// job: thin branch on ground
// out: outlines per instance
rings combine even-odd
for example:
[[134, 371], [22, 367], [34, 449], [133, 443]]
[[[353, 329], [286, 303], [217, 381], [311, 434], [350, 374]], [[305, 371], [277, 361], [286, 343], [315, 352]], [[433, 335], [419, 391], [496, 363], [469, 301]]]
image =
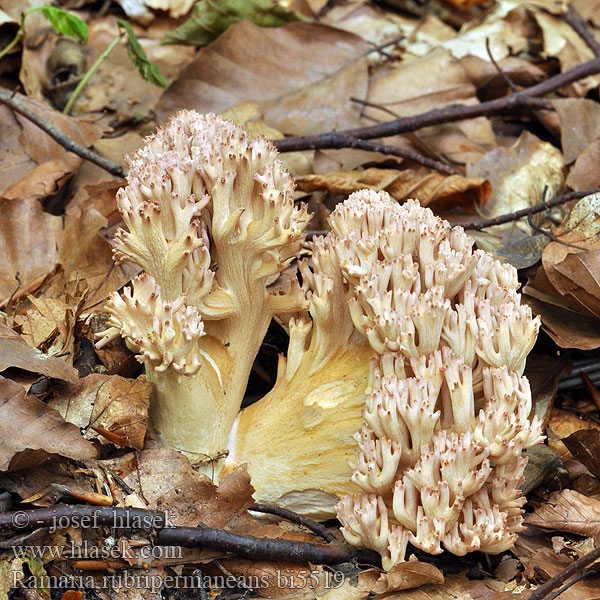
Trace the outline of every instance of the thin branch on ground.
[[65, 135], [35, 113], [22, 104], [9, 92], [5, 90], [0, 90], [0, 103], [4, 104], [23, 116], [32, 122], [45, 132], [64, 148], [80, 157], [93, 163], [115, 176], [122, 177], [126, 177], [126, 170], [121, 166], [78, 144]]
[[487, 36], [485, 40], [486, 50], [489, 58], [492, 64], [510, 89], [514, 92], [518, 92], [518, 88], [515, 84], [510, 78], [503, 70], [497, 62], [494, 57], [491, 50], [489, 39]]
[[452, 105], [439, 109], [433, 109], [423, 113], [409, 117], [403, 117], [376, 125], [336, 132], [284, 138], [274, 141], [275, 146], [282, 152], [312, 149], [324, 149], [337, 147], [339, 136], [349, 136], [365, 140], [396, 135], [434, 125], [459, 121], [472, 118], [513, 112], [520, 109], [553, 110], [551, 102], [540, 97], [586, 77], [600, 72], [600, 57], [585, 62], [555, 75], [540, 83], [511, 95], [474, 105]]
[[568, 9], [564, 17], [566, 22], [574, 29], [592, 51], [596, 57], [600, 57], [600, 44], [594, 37], [587, 27], [583, 19], [576, 9], [571, 6]]
[[62, 528], [71, 526], [88, 527], [108, 526], [126, 530], [141, 530], [155, 533], [153, 540], [155, 545], [213, 549], [234, 553], [240, 556], [255, 560], [271, 560], [334, 565], [353, 560], [379, 565], [379, 556], [374, 552], [361, 550], [342, 543], [328, 544], [318, 544], [285, 539], [259, 538], [253, 536], [234, 533], [202, 525], [195, 527], [169, 527], [169, 514], [161, 511], [121, 508], [58, 504], [48, 508], [0, 513], [0, 532], [24, 532], [43, 527], [55, 527]]
[[333, 149], [350, 148], [363, 150], [371, 152], [377, 152], [388, 155], [396, 156], [405, 159], [411, 160], [419, 164], [447, 175], [454, 175], [458, 174], [454, 168], [439, 161], [428, 158], [421, 154], [412, 150], [368, 140], [363, 140], [340, 133], [336, 137], [335, 142], [328, 146], [328, 149]]
[[249, 509], [256, 512], [275, 515], [305, 527], [322, 538], [329, 543], [334, 543], [338, 541], [334, 535], [323, 525], [311, 519], [290, 510], [281, 507], [259, 503], [254, 503]]
[[541, 600], [547, 597], [551, 592], [573, 576], [579, 571], [590, 565], [600, 558], [600, 547], [598, 547], [580, 558], [574, 561], [556, 575], [534, 590], [530, 595], [528, 600]]
[[580, 191], [573, 191], [542, 202], [527, 208], [516, 211], [496, 217], [469, 223], [455, 223], [454, 226], [461, 226], [466, 230], [478, 230], [518, 220], [524, 217], [542, 212], [550, 208], [564, 204], [572, 200], [580, 199], [589, 195], [600, 192], [600, 188], [593, 188], [595, 189]]

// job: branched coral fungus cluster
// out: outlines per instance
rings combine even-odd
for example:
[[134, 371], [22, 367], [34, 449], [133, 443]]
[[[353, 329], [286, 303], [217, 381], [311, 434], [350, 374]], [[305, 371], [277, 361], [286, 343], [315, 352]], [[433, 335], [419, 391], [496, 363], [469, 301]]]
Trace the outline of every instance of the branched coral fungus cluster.
[[481, 251], [472, 251], [473, 240], [412, 200], [400, 207], [384, 194], [358, 192], [336, 209], [330, 219], [341, 267], [355, 294], [349, 305], [355, 326], [365, 335], [378, 356], [373, 360], [371, 380], [363, 413], [363, 427], [355, 437], [357, 445], [352, 478], [363, 493], [344, 496], [337, 508], [346, 541], [379, 551], [386, 569], [404, 559], [408, 542], [429, 553], [441, 553], [442, 546], [459, 556], [476, 549], [495, 554], [510, 548], [521, 525], [521, 508], [524, 502], [520, 488], [526, 462], [521, 451], [542, 440], [540, 422], [528, 420], [532, 404], [528, 380], [522, 376], [526, 358], [537, 337], [539, 319], [533, 319], [529, 307], [520, 303], [516, 270]]
[[252, 364], [274, 314], [302, 310], [307, 303], [297, 283], [271, 293], [269, 287], [300, 253], [309, 216], [304, 206], [295, 206], [292, 197], [293, 183], [271, 144], [263, 139], [253, 139], [240, 127], [213, 115], [181, 112], [147, 141], [129, 162], [128, 186], [118, 191], [117, 204], [128, 230], [118, 230], [114, 254], [117, 261], [133, 261], [145, 271], [122, 296], [114, 292], [107, 305], [110, 327], [101, 344], [121, 334], [138, 355], [155, 387], [151, 408], [153, 424], [163, 443], [202, 458], [215, 455], [224, 448], [233, 423], [237, 416]]
[[[338, 514], [347, 541], [379, 551], [386, 569], [403, 560], [408, 542], [430, 553], [440, 553], [443, 546], [457, 555], [478, 549], [497, 553], [511, 546], [521, 522], [523, 450], [542, 440], [540, 423], [529, 419], [531, 396], [527, 379], [522, 376], [526, 357], [535, 342], [539, 323], [520, 301], [516, 270], [473, 248], [473, 240], [412, 200], [401, 206], [384, 193], [360, 191], [338, 206], [330, 217], [331, 233], [306, 245], [311, 255], [299, 262], [302, 285], [288, 267], [300, 256], [309, 215], [292, 200], [293, 183], [267, 140], [250, 138], [243, 129], [212, 115], [182, 112], [150, 138], [131, 160], [127, 186], [119, 191], [117, 202], [128, 230], [119, 230], [115, 244], [115, 259], [133, 261], [145, 270], [122, 295], [112, 294], [107, 306], [110, 326], [101, 344], [121, 334], [145, 365], [147, 377], [154, 383], [151, 413], [153, 427], [163, 443], [186, 452], [192, 460], [229, 452], [228, 459], [212, 466], [224, 475], [232, 465], [247, 463], [258, 500], [274, 501], [315, 517]], [[287, 357], [280, 357], [276, 386], [264, 398], [239, 413], [250, 369], [270, 322], [276, 314], [288, 324], [290, 339]], [[346, 463], [355, 454], [351, 475]]]

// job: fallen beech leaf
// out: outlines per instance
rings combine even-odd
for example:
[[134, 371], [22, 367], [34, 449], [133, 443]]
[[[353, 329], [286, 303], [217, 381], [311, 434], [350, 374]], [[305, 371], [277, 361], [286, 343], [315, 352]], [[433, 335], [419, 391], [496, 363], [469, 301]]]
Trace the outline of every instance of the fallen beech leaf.
[[0, 372], [10, 367], [15, 367], [66, 381], [78, 381], [77, 371], [66, 363], [64, 359], [50, 356], [32, 347], [18, 334], [8, 327], [0, 324]]
[[540, 292], [537, 286], [541, 277], [546, 279], [542, 269], [538, 269], [535, 279], [523, 288], [523, 300], [531, 306], [533, 313], [541, 316], [544, 330], [561, 348], [577, 348], [583, 350], [591, 350], [600, 346], [600, 323], [597, 319], [579, 314], [555, 296]]
[[596, 166], [600, 163], [600, 140], [595, 140], [584, 150], [578, 156], [567, 178], [566, 185], [575, 190], [582, 191], [600, 187], [600, 173]]
[[369, 46], [360, 38], [352, 34], [314, 23], [290, 23], [283, 27], [274, 29], [264, 29], [247, 22], [242, 22], [232, 26], [212, 44], [200, 50], [194, 60], [162, 96], [157, 108], [159, 119], [163, 121], [182, 108], [219, 113], [228, 108], [250, 101], [259, 103], [267, 123], [286, 134], [298, 135], [360, 126], [360, 106], [350, 101], [350, 97], [365, 98], [367, 90], [367, 65], [365, 57]]
[[586, 429], [596, 429], [600, 431], [600, 426], [593, 421], [584, 419], [570, 412], [555, 408], [554, 407], [547, 425], [548, 445], [552, 451], [559, 455], [563, 461], [573, 457], [563, 443], [563, 439], [578, 431]]
[[[71, 365], [74, 358], [75, 329], [77, 325], [88, 295], [88, 290], [79, 283], [73, 294], [67, 292], [62, 299], [36, 298], [30, 295], [28, 299], [34, 308], [29, 310], [23, 315], [15, 315], [15, 323], [20, 326], [23, 338], [32, 346], [45, 350], [49, 355], [64, 355]], [[43, 343], [45, 347], [41, 348]]]
[[[562, 71], [566, 70], [593, 58], [593, 53], [581, 36], [565, 21], [561, 14], [553, 15], [546, 10], [533, 9], [529, 11], [534, 17], [542, 31], [543, 36], [544, 52], [546, 56], [556, 57], [560, 63]], [[600, 80], [597, 74], [573, 83], [570, 87], [580, 96], [584, 96], [590, 90], [598, 87]]]
[[[485, 219], [510, 213], [539, 203], [545, 190], [548, 199], [562, 192], [565, 176], [563, 159], [560, 151], [550, 144], [542, 141], [529, 132], [524, 132], [511, 147], [498, 147], [488, 153], [475, 164], [467, 168], [467, 177], [481, 177], [489, 180], [492, 187], [492, 193], [481, 214]], [[533, 230], [522, 220], [488, 228], [483, 231], [470, 231], [469, 234], [474, 237], [481, 248], [496, 254], [502, 254], [502, 249], [524, 241], [528, 244]], [[525, 260], [519, 260], [519, 256], [512, 253], [505, 256], [518, 268], [530, 266], [539, 260], [544, 245], [538, 245], [537, 251], [529, 252]]]
[[[58, 181], [78, 167], [82, 159], [65, 152], [64, 148], [29, 120], [22, 116], [12, 112], [6, 105], [0, 105], [0, 121], [3, 127], [0, 139], [0, 153], [4, 158], [0, 172], [0, 194], [12, 187], [11, 197], [18, 197], [19, 192], [24, 197], [34, 197], [44, 189], [53, 189]], [[16, 93], [15, 99], [56, 129], [78, 144], [88, 147], [101, 137], [101, 128], [65, 115], [51, 108], [48, 104]], [[30, 177], [33, 170], [34, 176]]]
[[558, 115], [561, 128], [561, 143], [566, 164], [570, 164], [591, 144], [600, 136], [600, 105], [595, 101], [583, 98], [564, 98], [550, 100]]
[[400, 171], [389, 169], [368, 168], [362, 171], [336, 171], [320, 175], [307, 175], [295, 179], [298, 189], [308, 192], [321, 189], [327, 190], [330, 194], [347, 196], [358, 190], [367, 188], [379, 191], [386, 191], [396, 200], [401, 201], [411, 198], [419, 198], [422, 206], [429, 206], [438, 211], [449, 206], [472, 206], [474, 202], [480, 205], [484, 204], [491, 192], [491, 185], [484, 179], [476, 178], [468, 179], [459, 175], [446, 176], [425, 168], [412, 169]]
[[[119, 458], [102, 461], [102, 464], [115, 471], [139, 497], [145, 499], [148, 508], [168, 511], [174, 525], [194, 527], [201, 523], [213, 527], [223, 527], [245, 513], [252, 502], [253, 489], [250, 483], [250, 478], [245, 467], [237, 469], [217, 485], [208, 477], [199, 473], [192, 468], [187, 458], [178, 452], [148, 443], [141, 452], [131, 453]], [[210, 464], [208, 470], [210, 476]]]
[[56, 264], [56, 244], [55, 239], [61, 227], [61, 218], [43, 212], [39, 202], [35, 200], [18, 201], [14, 200], [0, 202], [0, 253], [3, 257], [0, 267], [0, 299], [3, 303], [12, 295], [36, 282], [40, 283], [53, 270]]
[[576, 460], [580, 462], [592, 473], [600, 478], [600, 430], [596, 429], [585, 429], [574, 432], [561, 440]]
[[82, 437], [80, 431], [75, 425], [65, 422], [58, 412], [34, 397], [26, 396], [24, 388], [8, 379], [0, 378], [0, 470], [18, 470], [38, 464], [47, 459], [49, 455], [55, 454], [77, 460], [97, 458], [97, 451], [93, 444]]
[[444, 583], [444, 574], [432, 564], [418, 561], [406, 561], [408, 562], [399, 563], [394, 566], [387, 572], [377, 568], [368, 569], [358, 574], [358, 588], [364, 591], [373, 592], [377, 595], [387, 594], [391, 592], [417, 588], [426, 584], [433, 584], [440, 585]]
[[[391, 119], [390, 111], [399, 117], [407, 117], [433, 109], [439, 109], [452, 104], [474, 105], [479, 103], [475, 89], [461, 63], [448, 52], [438, 48], [425, 57], [406, 62], [396, 69], [374, 77], [370, 80], [367, 101], [382, 108], [368, 106], [364, 108], [365, 118], [372, 122], [387, 121]], [[495, 137], [488, 119], [481, 117], [419, 130], [418, 139], [438, 153], [458, 162], [474, 162], [481, 158], [487, 149], [496, 146]], [[411, 145], [404, 135], [385, 139], [387, 143], [420, 150]], [[475, 173], [475, 177], [486, 177]]]
[[3, 194], [4, 198], [18, 200], [38, 200], [50, 195], [58, 192], [65, 178], [75, 172], [82, 163], [83, 159], [76, 155], [68, 152], [63, 153], [41, 164], [28, 173], [26, 177], [6, 189]]
[[[63, 418], [83, 429], [95, 426], [112, 434], [123, 442], [118, 445], [143, 449], [149, 402], [152, 387], [150, 383], [144, 380], [128, 379], [113, 375], [92, 374], [69, 386], [65, 392], [49, 401], [48, 405], [59, 411]], [[86, 439], [98, 439], [102, 441], [104, 436], [88, 429], [85, 434]]]
[[49, 296], [58, 296], [64, 293], [65, 289], [74, 291], [80, 279], [85, 281], [89, 291], [85, 304], [102, 312], [102, 301], [113, 291], [121, 287], [141, 270], [136, 266], [131, 264], [114, 265], [110, 243], [100, 235], [100, 230], [107, 225], [107, 219], [94, 209], [75, 209], [64, 217], [64, 226], [56, 240], [57, 254], [56, 262], [61, 265], [61, 271], [44, 292]]
[[561, 531], [592, 537], [597, 536], [600, 532], [600, 500], [586, 496], [570, 489], [565, 489], [558, 492], [551, 493], [547, 501], [525, 517], [526, 524], [546, 529]]

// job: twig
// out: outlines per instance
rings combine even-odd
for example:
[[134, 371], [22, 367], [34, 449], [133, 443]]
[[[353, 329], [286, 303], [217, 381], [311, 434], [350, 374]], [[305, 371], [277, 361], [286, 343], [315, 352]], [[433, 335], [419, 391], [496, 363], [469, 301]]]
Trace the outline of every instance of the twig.
[[600, 57], [600, 45], [596, 40], [588, 29], [583, 19], [576, 9], [570, 6], [565, 15], [565, 20], [578, 34], [586, 43], [596, 57]]
[[20, 114], [32, 122], [45, 132], [58, 143], [67, 150], [95, 164], [113, 175], [120, 177], [125, 177], [126, 173], [125, 169], [119, 165], [99, 155], [76, 143], [32, 111], [15, 99], [11, 93], [4, 90], [0, 90], [0, 102], [8, 106], [14, 111]]
[[593, 570], [586, 572], [579, 575], [567, 583], [554, 593], [548, 597], [548, 600], [553, 600], [556, 598], [579, 581], [593, 576], [597, 576], [598, 574], [596, 571]]
[[338, 542], [335, 537], [326, 527], [315, 521], [290, 510], [277, 506], [255, 503], [250, 508], [252, 511], [275, 515], [303, 526], [323, 538], [326, 542], [331, 543]]
[[561, 205], [573, 200], [582, 198], [591, 194], [600, 192], [600, 188], [596, 188], [591, 190], [579, 191], [574, 191], [563, 195], [557, 196], [547, 201], [542, 202], [530, 207], [500, 216], [471, 223], [456, 223], [455, 226], [461, 226], [466, 230], [480, 230], [489, 227], [514, 221], [526, 216], [535, 214], [546, 210], [555, 206]]
[[366, 562], [378, 562], [375, 554], [369, 552], [365, 560], [365, 553], [351, 547], [340, 544], [316, 544], [305, 542], [301, 542], [279, 538], [257, 538], [252, 536], [236, 534], [222, 530], [200, 526], [196, 528], [182, 527], [163, 529], [158, 533], [155, 543], [159, 545], [214, 549], [230, 552], [249, 559], [283, 561], [334, 565], [356, 559]]
[[600, 547], [598, 547], [570, 564], [556, 575], [544, 583], [531, 593], [528, 600], [541, 600], [547, 596], [553, 590], [562, 584], [568, 579], [584, 568], [593, 563], [600, 557]]
[[0, 514], [0, 532], [22, 532], [42, 527], [57, 527], [62, 528], [70, 526], [90, 527], [107, 526], [130, 530], [156, 531], [154, 543], [160, 546], [182, 546], [190, 548], [206, 548], [229, 552], [254, 560], [271, 560], [334, 565], [353, 560], [375, 564], [379, 563], [379, 555], [370, 551], [360, 550], [344, 544], [317, 544], [279, 538], [261, 538], [233, 533], [201, 525], [196, 528], [188, 527], [169, 527], [168, 513], [152, 510], [58, 504], [53, 507], [9, 512]]
[[412, 160], [422, 165], [448, 175], [454, 175], [458, 173], [454, 168], [439, 161], [428, 158], [412, 150], [384, 144], [378, 142], [363, 140], [341, 133], [339, 133], [333, 143], [328, 146], [329, 149], [342, 148], [349, 148], [358, 149], [390, 155], [397, 156], [405, 159]]
[[506, 73], [502, 69], [493, 56], [491, 50], [488, 36], [485, 40], [486, 50], [489, 58], [492, 64], [496, 69], [499, 74], [503, 79], [509, 88], [514, 92], [518, 92], [518, 88]]
[[355, 137], [363, 140], [391, 136], [435, 125], [463, 120], [481, 116], [488, 116], [510, 112], [523, 108], [553, 110], [552, 104], [547, 100], [539, 97], [586, 77], [600, 72], [600, 56], [560, 73], [559, 73], [540, 83], [511, 95], [474, 105], [453, 105], [408, 117], [403, 117], [376, 125], [336, 132], [285, 138], [274, 141], [275, 146], [282, 152], [312, 149], [334, 148], [340, 135]]

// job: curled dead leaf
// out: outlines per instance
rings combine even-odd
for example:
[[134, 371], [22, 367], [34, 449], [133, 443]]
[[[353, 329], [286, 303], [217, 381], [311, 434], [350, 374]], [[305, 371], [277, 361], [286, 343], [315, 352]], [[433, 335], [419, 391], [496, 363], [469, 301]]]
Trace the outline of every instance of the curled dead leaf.
[[97, 458], [97, 451], [93, 444], [82, 437], [78, 427], [65, 421], [57, 411], [34, 397], [26, 396], [24, 388], [11, 380], [0, 378], [0, 470], [16, 470], [39, 464], [54, 454], [78, 460]]
[[433, 584], [440, 585], [444, 583], [444, 577], [441, 571], [431, 564], [417, 561], [407, 561], [396, 565], [386, 572], [376, 568], [372, 568], [361, 572], [358, 577], [359, 581], [358, 586], [361, 590], [374, 593], [378, 595], [387, 594], [391, 592], [416, 588], [426, 584]]
[[320, 175], [307, 175], [296, 179], [298, 189], [305, 191], [326, 190], [333, 195], [348, 195], [358, 190], [367, 188], [379, 191], [386, 191], [399, 202], [411, 198], [418, 198], [423, 206], [429, 206], [438, 210], [451, 206], [472, 206], [474, 202], [481, 206], [491, 194], [491, 187], [488, 181], [482, 178], [468, 178], [457, 175], [446, 176], [425, 168], [412, 169], [401, 171], [390, 169], [369, 168], [362, 171], [335, 171]]

